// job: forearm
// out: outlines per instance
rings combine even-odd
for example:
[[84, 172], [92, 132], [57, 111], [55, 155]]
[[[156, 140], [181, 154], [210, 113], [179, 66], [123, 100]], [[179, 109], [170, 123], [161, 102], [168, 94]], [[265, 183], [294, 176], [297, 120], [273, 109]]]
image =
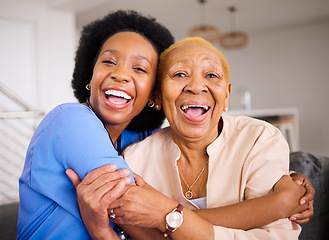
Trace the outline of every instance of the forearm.
[[204, 239], [206, 240], [210, 240], [214, 239], [214, 233], [213, 224], [200, 217], [192, 211], [184, 207], [183, 211], [184, 217], [184, 221], [182, 225], [174, 232], [171, 235], [172, 239], [177, 240], [183, 240], [187, 239], [192, 240], [200, 240]]
[[131, 226], [135, 223], [131, 222], [132, 225], [120, 225], [133, 239], [138, 240], [169, 239], [181, 240], [190, 239], [214, 239], [214, 234], [213, 225], [207, 221], [200, 217], [192, 211], [184, 207], [183, 210], [183, 222], [181, 226], [176, 229], [169, 237], [165, 238], [164, 233], [166, 230], [166, 222], [165, 218], [167, 214], [173, 210], [178, 204], [174, 201], [167, 201], [170, 202], [165, 208], [163, 203], [162, 206], [158, 206], [157, 209], [162, 211], [152, 215], [152, 222], [157, 222], [156, 228], [144, 228], [135, 226]]
[[92, 225], [86, 225], [88, 231], [90, 235], [93, 240], [121, 240], [111, 227], [109, 224], [107, 228], [100, 228], [98, 227], [94, 228], [90, 226]]
[[135, 240], [155, 240], [153, 239], [161, 240], [161, 239], [165, 240], [169, 240], [170, 238], [169, 239], [164, 237], [164, 234], [157, 229], [150, 228], [146, 228], [138, 227], [130, 225], [120, 225], [121, 228], [130, 236]]
[[260, 197], [248, 200], [235, 204], [216, 208], [195, 210], [194, 212], [201, 217], [214, 225], [238, 229], [246, 230], [263, 226], [270, 223], [282, 218], [286, 217], [286, 209], [284, 201], [280, 195], [275, 193], [270, 193], [270, 194]]

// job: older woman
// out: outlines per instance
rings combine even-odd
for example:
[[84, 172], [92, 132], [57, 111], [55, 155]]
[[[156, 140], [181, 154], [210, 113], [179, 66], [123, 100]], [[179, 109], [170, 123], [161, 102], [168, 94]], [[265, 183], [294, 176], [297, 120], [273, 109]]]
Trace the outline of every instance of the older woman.
[[[288, 174], [289, 152], [288, 145], [277, 128], [265, 122], [246, 117], [233, 117], [221, 114], [227, 109], [231, 86], [227, 61], [220, 51], [201, 38], [193, 38], [184, 40], [173, 45], [161, 55], [159, 71], [160, 84], [158, 94], [155, 100], [155, 108], [159, 110], [163, 108], [171, 127], [159, 131], [143, 141], [128, 148], [123, 154], [132, 170], [143, 177], [146, 182], [156, 189], [151, 188], [136, 175], [137, 185], [130, 187], [125, 194], [114, 203], [107, 201], [108, 188], [101, 185], [98, 179], [101, 175], [97, 173], [83, 183], [93, 187], [83, 187], [90, 196], [94, 196], [96, 201], [89, 197], [88, 201], [96, 203], [93, 207], [84, 198], [79, 198], [82, 215], [87, 216], [90, 209], [94, 218], [83, 218], [88, 226], [97, 218], [97, 201], [108, 203], [112, 220], [117, 223], [157, 229], [175, 239], [298, 239], [301, 227], [285, 218], [292, 212], [292, 207], [288, 208], [281, 204], [272, 205], [273, 202], [285, 203], [285, 199], [281, 200], [282, 194], [268, 194], [282, 175]], [[291, 181], [290, 190], [284, 192], [295, 206], [305, 189]], [[223, 210], [225, 205], [241, 206], [238, 211]], [[267, 201], [260, 202], [258, 197], [268, 195]], [[141, 235], [135, 235], [136, 239], [147, 239]], [[279, 184], [276, 188], [283, 189], [288, 188]], [[98, 194], [92, 194], [92, 188], [97, 189]], [[197, 215], [192, 210], [202, 209]], [[237, 230], [232, 227], [237, 227], [250, 230]], [[273, 221], [270, 225], [261, 226]], [[220, 212], [226, 218], [222, 219]], [[246, 204], [239, 205], [239, 201]], [[105, 216], [103, 212], [98, 214]], [[158, 234], [156, 239], [161, 238]]]

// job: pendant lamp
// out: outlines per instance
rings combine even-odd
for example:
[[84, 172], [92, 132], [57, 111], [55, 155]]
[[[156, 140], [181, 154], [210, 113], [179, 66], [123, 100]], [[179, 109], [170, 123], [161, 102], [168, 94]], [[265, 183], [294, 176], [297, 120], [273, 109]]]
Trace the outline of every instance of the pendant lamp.
[[205, 24], [205, 6], [206, 0], [198, 0], [198, 1], [200, 4], [200, 25], [195, 26], [191, 28], [188, 32], [188, 36], [192, 37], [194, 36], [198, 36], [203, 38], [212, 43], [216, 43], [219, 42], [220, 38], [220, 34], [219, 30], [215, 26], [207, 24]]
[[229, 7], [229, 9], [231, 17], [231, 31], [230, 31], [226, 33], [222, 34], [220, 41], [222, 48], [229, 49], [234, 49], [241, 48], [247, 45], [249, 37], [248, 36], [245, 32], [235, 30], [235, 22], [234, 15], [236, 11], [236, 8], [234, 7]]

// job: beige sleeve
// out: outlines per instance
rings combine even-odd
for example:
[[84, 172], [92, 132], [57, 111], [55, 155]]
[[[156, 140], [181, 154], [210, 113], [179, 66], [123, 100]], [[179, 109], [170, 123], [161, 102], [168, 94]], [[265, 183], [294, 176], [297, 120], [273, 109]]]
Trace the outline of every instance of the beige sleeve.
[[[244, 190], [244, 198], [249, 199], [264, 195], [268, 193], [276, 182], [285, 174], [289, 174], [289, 148], [287, 143], [280, 132], [275, 130], [276, 131], [266, 131], [262, 134], [254, 145], [248, 157], [249, 167], [243, 171], [243, 178], [245, 183]], [[261, 228], [253, 229], [246, 231], [226, 228], [214, 226], [215, 235], [215, 239], [229, 239], [240, 240], [259, 239], [292, 240], [296, 239], [297, 240], [301, 230], [301, 227], [297, 224], [293, 223], [287, 219], [281, 219]]]

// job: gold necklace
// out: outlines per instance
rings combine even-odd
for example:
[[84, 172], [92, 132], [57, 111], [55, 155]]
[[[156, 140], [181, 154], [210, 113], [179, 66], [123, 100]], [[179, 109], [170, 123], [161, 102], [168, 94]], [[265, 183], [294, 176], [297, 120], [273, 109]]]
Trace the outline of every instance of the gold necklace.
[[187, 182], [183, 176], [180, 172], [178, 168], [178, 170], [179, 174], [183, 180], [186, 185], [188, 189], [185, 193], [185, 197], [189, 200], [193, 198], [193, 192], [191, 190], [194, 185], [199, 179], [204, 171], [209, 161], [208, 159], [206, 163], [199, 174], [195, 180], [190, 187], [187, 183]]

